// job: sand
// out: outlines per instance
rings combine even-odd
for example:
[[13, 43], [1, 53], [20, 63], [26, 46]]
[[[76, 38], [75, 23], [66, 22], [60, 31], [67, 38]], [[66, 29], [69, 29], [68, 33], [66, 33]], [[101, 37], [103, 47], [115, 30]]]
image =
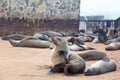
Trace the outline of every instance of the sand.
[[[49, 75], [47, 74], [50, 69], [50, 68], [52, 64], [50, 58], [50, 52], [51, 50], [47, 48], [47, 49], [34, 48], [16, 47], [11, 46], [9, 42], [8, 41], [4, 41], [0, 40], [0, 80], [120, 80], [120, 50], [114, 51], [105, 51], [105, 46], [107, 46], [103, 44], [85, 43], [85, 44], [89, 46], [106, 52], [108, 56], [116, 61], [118, 68], [117, 66], [117, 71], [107, 73], [99, 75], [91, 76], [85, 76], [84, 74], [80, 74], [76, 76], [66, 76], [62, 73], [57, 73], [53, 75]], [[97, 61], [86, 61], [87, 67], [96, 62]], [[78, 52], [74, 52], [75, 54], [79, 53], [79, 51]]]

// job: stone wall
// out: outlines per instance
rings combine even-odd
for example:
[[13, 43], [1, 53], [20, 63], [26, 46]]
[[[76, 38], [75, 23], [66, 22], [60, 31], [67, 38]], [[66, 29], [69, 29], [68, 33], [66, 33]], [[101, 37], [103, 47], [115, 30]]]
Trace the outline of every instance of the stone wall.
[[[5, 35], [3, 34], [10, 33], [26, 33], [24, 34], [31, 33], [37, 31], [46, 30], [65, 31], [78, 31], [79, 27], [79, 22], [80, 4], [80, 0], [0, 0], [0, 30], [1, 28], [0, 34]], [[27, 33], [26, 31], [27, 28]]]

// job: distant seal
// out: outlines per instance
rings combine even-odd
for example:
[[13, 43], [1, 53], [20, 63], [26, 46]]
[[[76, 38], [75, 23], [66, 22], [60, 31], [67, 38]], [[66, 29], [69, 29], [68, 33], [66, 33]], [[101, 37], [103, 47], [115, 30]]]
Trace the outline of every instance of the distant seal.
[[92, 48], [85, 45], [78, 45], [74, 44], [69, 46], [68, 46], [71, 52], [72, 51], [81, 51], [90, 50], [94, 50], [96, 48]]
[[21, 40], [25, 38], [25, 36], [21, 34], [13, 34], [11, 35], [4, 36], [3, 35], [2, 40], [7, 40], [11, 39], [16, 40]]
[[108, 31], [106, 35], [107, 35], [108, 39], [111, 39], [119, 37], [118, 36], [118, 31], [120, 30], [112, 29], [111, 27], [107, 29], [109, 30]]
[[34, 38], [47, 41], [52, 42], [50, 38], [46, 35], [36, 32], [35, 34], [34, 32], [33, 38]]
[[100, 43], [105, 43], [103, 42], [107, 41], [107, 36], [103, 29], [99, 28], [93, 33], [98, 33], [98, 39]]
[[98, 37], [95, 37], [92, 42], [95, 43], [99, 43], [99, 41]]
[[41, 40], [33, 39], [26, 39], [18, 41], [10, 39], [9, 42], [10, 42], [12, 46], [17, 47], [27, 47], [40, 48], [49, 48], [50, 46], [50, 42]]
[[85, 60], [89, 61], [92, 60], [100, 60], [107, 56], [105, 52], [98, 50], [87, 50], [89, 51], [85, 51], [77, 54], [80, 56]]
[[65, 75], [70, 76], [71, 75], [83, 73], [86, 66], [84, 59], [79, 56], [76, 54], [70, 53], [68, 56], [68, 65], [67, 63], [64, 69], [64, 71]]
[[105, 45], [107, 45], [111, 43], [118, 42], [120, 42], [120, 37], [117, 38], [111, 39], [110, 39], [104, 42]]
[[71, 36], [76, 37], [80, 34], [77, 32], [73, 32], [69, 31], [67, 32], [62, 33], [64, 32], [61, 33], [65, 36]]
[[105, 50], [109, 51], [112, 50], [120, 50], [120, 42], [116, 42], [112, 43], [105, 47]]
[[89, 35], [84, 33], [79, 33], [78, 39], [79, 39], [85, 42], [91, 42], [94, 38], [94, 36], [93, 35]]
[[81, 29], [80, 28], [79, 33], [82, 32], [80, 33], [85, 33], [85, 29]]
[[59, 33], [54, 31], [44, 31], [39, 33], [49, 36], [47, 37], [56, 37], [54, 36], [60, 37], [63, 35]]
[[84, 45], [84, 41], [83, 41], [80, 39], [76, 37], [72, 37], [67, 40], [67, 41], [72, 43], [73, 44], [80, 45]]
[[104, 59], [99, 61], [95, 63], [89, 67], [84, 71], [84, 74], [88, 76], [92, 75], [96, 75], [105, 73], [109, 72], [114, 71], [116, 70], [117, 66], [115, 61], [106, 57]]
[[67, 62], [67, 57], [69, 53], [69, 49], [67, 44], [67, 40], [64, 39], [59, 37], [52, 37], [52, 40], [55, 45], [56, 46], [52, 49], [51, 54], [51, 60], [53, 64], [53, 66], [49, 72], [47, 73], [50, 75], [54, 73], [61, 72], [65, 71], [64, 70], [64, 68]]

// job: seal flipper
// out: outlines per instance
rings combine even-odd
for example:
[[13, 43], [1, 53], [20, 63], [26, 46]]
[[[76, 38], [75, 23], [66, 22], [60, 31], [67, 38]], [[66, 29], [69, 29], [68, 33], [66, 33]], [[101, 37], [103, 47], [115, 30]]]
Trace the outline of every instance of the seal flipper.
[[65, 65], [64, 63], [59, 63], [61, 64], [58, 64], [51, 68], [51, 69], [48, 73], [48, 75], [53, 75], [51, 74], [63, 72]]
[[56, 67], [52, 67], [50, 71], [49, 70], [48, 75], [53, 75], [51, 74], [57, 73], [57, 68]]

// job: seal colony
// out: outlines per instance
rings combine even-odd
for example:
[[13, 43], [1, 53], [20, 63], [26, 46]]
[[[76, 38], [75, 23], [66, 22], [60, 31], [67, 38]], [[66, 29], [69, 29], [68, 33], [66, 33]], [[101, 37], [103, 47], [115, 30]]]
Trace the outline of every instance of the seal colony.
[[[10, 44], [14, 47], [24, 47], [41, 48], [48, 48], [52, 49], [51, 54], [51, 60], [52, 64], [53, 64], [51, 68], [48, 72], [48, 75], [51, 75], [57, 73], [61, 73], [61, 72], [68, 76], [72, 76], [74, 75], [83, 73], [84, 74], [87, 76], [88, 75], [96, 75], [105, 73], [113, 71], [115, 71], [117, 67], [116, 62], [113, 60], [108, 58], [107, 54], [105, 52], [98, 50], [94, 49], [96, 48], [88, 47], [85, 43], [85, 42], [94, 41], [96, 42], [94, 43], [99, 42], [108, 44], [110, 44], [105, 47], [105, 50], [120, 50], [120, 45], [119, 38], [114, 39], [110, 40], [110, 42], [106, 39], [106, 35], [103, 35], [99, 32], [100, 35], [97, 36], [85, 34], [85, 33], [78, 34], [78, 36], [76, 35], [75, 37], [73, 36], [68, 39], [67, 37], [63, 38], [61, 34], [55, 32], [49, 31], [44, 31], [40, 33], [39, 32], [34, 34], [34, 35], [29, 38], [19, 34], [15, 35], [14, 34], [6, 37], [3, 36], [2, 40], [9, 40]], [[90, 61], [92, 60], [100, 60], [96, 62], [97, 63], [91, 65], [90, 67], [86, 67], [86, 61]], [[76, 53], [72, 51], [81, 51], [78, 53]], [[103, 40], [105, 41], [102, 41]], [[104, 67], [105, 66], [107, 67]]]

